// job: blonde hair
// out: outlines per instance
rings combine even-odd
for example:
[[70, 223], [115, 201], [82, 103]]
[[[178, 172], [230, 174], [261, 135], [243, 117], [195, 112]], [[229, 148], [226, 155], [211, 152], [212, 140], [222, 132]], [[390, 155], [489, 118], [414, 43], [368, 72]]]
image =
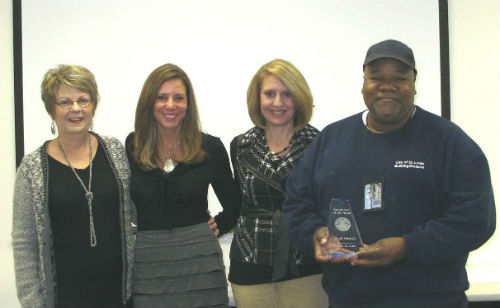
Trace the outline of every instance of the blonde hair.
[[99, 100], [99, 96], [97, 84], [94, 76], [87, 68], [76, 65], [59, 64], [56, 68], [50, 69], [44, 75], [41, 85], [41, 97], [47, 111], [53, 118], [55, 105], [57, 98], [57, 93], [61, 85], [65, 85], [79, 90], [88, 94], [93, 104], [93, 112], [95, 113]]
[[131, 151], [134, 158], [143, 169], [148, 170], [158, 167], [157, 161], [159, 157], [157, 151], [159, 140], [158, 138], [157, 125], [153, 112], [154, 106], [159, 89], [165, 81], [176, 79], [181, 80], [185, 86], [188, 103], [185, 116], [181, 123], [180, 138], [183, 153], [183, 157], [177, 161], [185, 163], [194, 163], [202, 161], [205, 157], [206, 153], [202, 147], [202, 138], [201, 127], [194, 92], [190, 81], [186, 73], [179, 67], [173, 64], [164, 64], [156, 69], [149, 75], [144, 84], [137, 104], [135, 120], [135, 132], [134, 139], [131, 145]]
[[294, 128], [298, 130], [308, 124], [312, 116], [313, 108], [313, 98], [309, 87], [305, 79], [298, 69], [290, 62], [280, 59], [276, 59], [263, 65], [257, 72], [252, 79], [247, 91], [247, 104], [249, 116], [254, 124], [259, 127], [265, 128], [266, 124], [266, 120], [261, 111], [260, 106], [260, 96], [262, 81], [267, 75], [272, 75], [281, 80], [291, 93], [292, 95], [295, 107], [294, 122]]

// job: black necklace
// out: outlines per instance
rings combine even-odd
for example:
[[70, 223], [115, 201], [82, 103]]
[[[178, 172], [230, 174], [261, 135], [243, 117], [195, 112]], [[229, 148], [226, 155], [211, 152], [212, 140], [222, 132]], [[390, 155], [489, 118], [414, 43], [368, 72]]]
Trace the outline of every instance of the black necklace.
[[283, 154], [287, 152], [292, 148], [293, 144], [293, 137], [290, 142], [281, 150], [276, 152], [271, 151], [268, 145], [268, 151], [267, 155], [270, 159], [275, 161], [279, 159], [283, 156]]

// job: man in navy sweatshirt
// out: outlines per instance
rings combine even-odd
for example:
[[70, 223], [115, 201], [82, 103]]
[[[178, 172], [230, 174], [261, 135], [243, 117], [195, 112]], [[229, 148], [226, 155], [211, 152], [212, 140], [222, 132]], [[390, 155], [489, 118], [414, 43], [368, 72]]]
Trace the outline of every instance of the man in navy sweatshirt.
[[[455, 124], [414, 105], [416, 70], [412, 49], [399, 41], [385, 40], [370, 47], [363, 65], [364, 79], [362, 94], [368, 110], [331, 124], [318, 135], [289, 178], [287, 184], [288, 196], [283, 206], [283, 211], [291, 239], [296, 248], [323, 263], [323, 286], [329, 296], [331, 307], [468, 307], [465, 291], [469, 286], [465, 267], [469, 252], [478, 248], [494, 233], [496, 222], [496, 212], [487, 159], [477, 144]], [[322, 254], [329, 236], [326, 225], [328, 220], [330, 202], [333, 198], [348, 200], [364, 246], [350, 254]], [[349, 223], [338, 226], [348, 230]], [[377, 192], [376, 198], [366, 192]]]

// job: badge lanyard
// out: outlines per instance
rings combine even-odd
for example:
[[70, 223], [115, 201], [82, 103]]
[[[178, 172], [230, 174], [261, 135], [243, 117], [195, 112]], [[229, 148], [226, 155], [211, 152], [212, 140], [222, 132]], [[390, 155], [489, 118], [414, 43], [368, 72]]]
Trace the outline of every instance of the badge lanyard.
[[[382, 173], [380, 176], [372, 177], [363, 176], [363, 193], [364, 199], [363, 208], [363, 212], [369, 212], [380, 211], [384, 209], [384, 203], [383, 194], [386, 170], [391, 158], [395, 151], [395, 150], [405, 135], [405, 131], [402, 131], [394, 143], [390, 152], [385, 161]], [[366, 173], [367, 169], [367, 163], [368, 159], [366, 143], [368, 127], [367, 126], [364, 133], [363, 148], [363, 169]]]

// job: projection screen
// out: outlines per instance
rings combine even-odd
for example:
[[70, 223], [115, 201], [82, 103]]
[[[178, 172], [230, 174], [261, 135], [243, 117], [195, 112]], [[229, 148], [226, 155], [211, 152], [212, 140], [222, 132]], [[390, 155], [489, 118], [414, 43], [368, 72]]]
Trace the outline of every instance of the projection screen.
[[252, 127], [246, 108], [246, 90], [252, 77], [261, 65], [275, 58], [281, 58], [292, 62], [303, 73], [313, 93], [315, 109], [311, 124], [320, 130], [329, 123], [365, 109], [360, 91], [362, 83], [362, 64], [367, 48], [374, 43], [389, 38], [401, 40], [414, 49], [418, 71], [416, 104], [434, 113], [441, 114], [439, 16], [438, 1], [432, 0], [356, 0], [352, 1], [336, 0], [313, 1], [301, 0], [251, 1], [205, 0], [131, 0], [125, 1], [103, 0], [54, 0], [36, 1], [22, 1], [22, 50], [24, 153], [30, 153], [45, 140], [53, 138], [50, 132], [50, 120], [40, 98], [40, 83], [45, 72], [60, 63], [77, 64], [87, 67], [95, 74], [102, 98], [95, 117], [94, 130], [100, 134], [116, 136], [123, 141], [128, 133], [133, 130], [136, 104], [143, 82], [153, 69], [165, 63], [174, 63], [183, 68], [191, 79], [197, 99], [203, 131], [222, 138], [227, 147], [233, 137]]
[[[367, 48], [378, 41], [391, 38], [400, 40], [411, 46], [415, 54], [418, 72], [416, 104], [436, 114], [441, 114], [442, 102], [441, 96], [440, 27], [440, 1], [434, 0], [266, 0], [243, 1], [239, 0], [84, 0], [28, 0], [20, 2], [22, 39], [17, 44], [16, 67], [17, 80], [23, 80], [16, 93], [17, 114], [16, 133], [18, 164], [23, 154], [33, 151], [46, 140], [54, 138], [50, 132], [51, 119], [45, 110], [40, 97], [40, 83], [45, 72], [61, 63], [84, 65], [96, 75], [101, 99], [94, 121], [94, 131], [100, 134], [115, 136], [123, 142], [134, 126], [135, 108], [144, 81], [150, 72], [164, 63], [174, 63], [183, 68], [191, 79], [196, 94], [203, 131], [221, 138], [228, 150], [232, 138], [252, 127], [246, 107], [246, 91], [252, 77], [261, 65], [277, 57], [290, 61], [303, 73], [313, 93], [315, 107], [311, 124], [320, 130], [329, 123], [366, 109], [361, 95], [362, 77], [362, 65]], [[221, 210], [217, 200], [211, 192], [209, 197], [210, 211], [214, 214]], [[231, 237], [220, 239], [226, 252]]]

